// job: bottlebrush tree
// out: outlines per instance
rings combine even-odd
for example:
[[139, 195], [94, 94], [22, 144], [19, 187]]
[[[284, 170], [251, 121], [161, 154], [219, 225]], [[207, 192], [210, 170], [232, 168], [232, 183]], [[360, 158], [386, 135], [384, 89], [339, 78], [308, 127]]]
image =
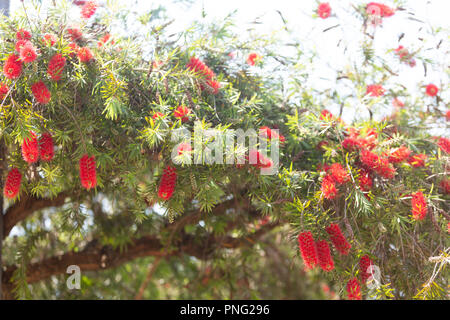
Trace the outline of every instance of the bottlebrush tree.
[[[362, 33], [361, 54], [352, 66], [337, 72], [333, 90], [304, 85], [314, 74], [312, 50], [271, 37], [253, 36], [251, 42], [232, 33], [231, 18], [214, 24], [195, 23], [193, 28], [175, 35], [167, 31], [170, 21], [161, 8], [137, 17], [115, 4], [100, 6], [94, 1], [58, 2], [41, 9], [28, 5], [11, 17], [2, 17], [0, 54], [2, 58], [0, 163], [2, 266], [2, 298], [246, 298], [437, 299], [446, 297], [447, 279], [444, 272], [449, 258], [450, 181], [447, 83], [424, 83], [416, 88], [416, 100], [408, 100], [410, 93], [397, 79], [403, 69], [435, 66], [417, 50], [396, 47], [383, 55], [377, 53], [374, 42], [384, 19], [392, 19], [406, 9], [379, 3], [357, 4], [349, 8]], [[195, 127], [203, 129], [256, 129], [271, 144], [275, 139], [281, 146], [278, 174], [262, 175], [260, 170], [277, 164], [257, 150], [243, 150], [257, 159], [256, 165], [193, 163], [194, 138], [179, 139], [179, 128], [194, 132]], [[82, 271], [80, 291], [66, 287], [67, 267], [75, 265]], [[320, 3], [318, 23], [337, 18], [332, 5]], [[381, 119], [377, 111], [392, 104], [394, 113]], [[368, 113], [347, 122], [344, 112]], [[139, 25], [138, 31], [128, 27], [125, 15]], [[296, 51], [294, 55], [280, 54], [280, 49], [290, 47]], [[433, 50], [441, 53], [439, 40]]]

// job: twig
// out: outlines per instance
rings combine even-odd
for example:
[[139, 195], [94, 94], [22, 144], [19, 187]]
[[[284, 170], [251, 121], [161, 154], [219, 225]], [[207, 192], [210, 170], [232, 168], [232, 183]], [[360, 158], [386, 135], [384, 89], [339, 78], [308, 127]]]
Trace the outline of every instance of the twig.
[[144, 281], [141, 285], [139, 289], [138, 293], [135, 298], [135, 300], [142, 300], [143, 295], [146, 288], [151, 280], [153, 275], [161, 261], [162, 257], [160, 256], [156, 258], [152, 265], [149, 266], [148, 272], [146, 277]]

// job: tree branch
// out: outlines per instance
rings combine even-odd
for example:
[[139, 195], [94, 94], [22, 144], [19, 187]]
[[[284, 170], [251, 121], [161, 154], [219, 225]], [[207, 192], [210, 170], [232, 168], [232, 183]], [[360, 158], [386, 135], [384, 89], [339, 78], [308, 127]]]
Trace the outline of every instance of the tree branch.
[[33, 196], [25, 195], [21, 198], [21, 200], [15, 203], [7, 209], [4, 216], [3, 231], [3, 239], [5, 239], [9, 234], [12, 228], [19, 222], [24, 220], [34, 212], [45, 208], [62, 206], [67, 196], [67, 194], [63, 192], [52, 198], [38, 198]]
[[[279, 223], [271, 223], [266, 225], [255, 232], [249, 235], [239, 238], [228, 236], [216, 238], [212, 234], [200, 239], [190, 235], [184, 235], [175, 245], [177, 245], [174, 250], [168, 251], [164, 250], [164, 244], [155, 236], [146, 236], [132, 240], [130, 244], [126, 246], [125, 251], [118, 248], [115, 249], [110, 246], [101, 246], [97, 240], [92, 240], [81, 252], [68, 252], [64, 254], [44, 259], [38, 262], [32, 263], [27, 266], [26, 281], [32, 283], [46, 279], [52, 276], [66, 273], [68, 265], [77, 265], [84, 272], [102, 270], [118, 266], [124, 263], [138, 258], [150, 256], [161, 257], [167, 257], [185, 254], [201, 259], [205, 260], [211, 257], [215, 251], [222, 248], [235, 249], [255, 244], [256, 240], [277, 226]], [[14, 285], [11, 281], [13, 275], [18, 266], [8, 266], [4, 272], [2, 281], [6, 294], [9, 299]]]

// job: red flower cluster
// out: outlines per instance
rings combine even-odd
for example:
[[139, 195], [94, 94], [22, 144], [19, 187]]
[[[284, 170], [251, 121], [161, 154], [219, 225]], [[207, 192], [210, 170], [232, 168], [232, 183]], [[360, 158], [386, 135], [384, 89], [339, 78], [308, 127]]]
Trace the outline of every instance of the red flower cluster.
[[316, 246], [318, 261], [319, 266], [325, 271], [330, 271], [334, 269], [334, 262], [330, 252], [330, 249], [327, 241], [323, 240], [319, 240], [316, 242]]
[[418, 167], [424, 167], [427, 159], [427, 155], [425, 154], [417, 154], [412, 156], [408, 159], [408, 163], [412, 166], [417, 168]]
[[450, 194], [450, 178], [445, 178], [440, 182], [440, 186], [441, 188], [443, 193], [446, 194]]
[[177, 176], [175, 167], [167, 166], [164, 170], [163, 174], [161, 178], [159, 187], [158, 192], [158, 196], [162, 199], [167, 200], [171, 198], [173, 194], [175, 187]]
[[79, 28], [75, 27], [74, 27], [67, 29], [67, 31], [72, 41], [76, 41], [81, 39], [83, 36], [82, 32]]
[[22, 148], [22, 156], [25, 161], [29, 163], [34, 163], [38, 161], [40, 152], [39, 151], [39, 146], [36, 135], [34, 132], [30, 131], [30, 133], [31, 137], [27, 138], [24, 139], [22, 145], [21, 150]]
[[164, 114], [160, 112], [155, 112], [152, 117], [152, 119], [156, 119], [163, 118], [164, 116]]
[[[186, 66], [188, 69], [194, 72], [199, 74], [210, 88], [213, 94], [217, 94], [220, 87], [220, 86], [219, 82], [214, 79], [216, 75], [215, 74], [209, 67], [200, 60], [198, 58], [192, 57], [191, 57], [190, 61]], [[205, 89], [205, 88], [202, 84], [201, 86], [201, 90]]]
[[51, 79], [57, 81], [61, 79], [62, 73], [66, 62], [66, 58], [64, 57], [59, 53], [57, 53], [50, 59], [47, 70], [47, 74], [49, 75]]
[[355, 277], [348, 281], [348, 282], [346, 286], [346, 289], [349, 301], [350, 300], [361, 300], [361, 289], [358, 281], [356, 277]]
[[338, 224], [331, 223], [327, 228], [326, 226], [326, 232], [329, 234], [331, 242], [332, 242], [338, 252], [343, 255], [347, 255], [348, 254], [350, 249], [351, 249], [351, 245], [347, 240], [343, 234]]
[[81, 16], [86, 19], [88, 19], [96, 12], [97, 6], [97, 5], [96, 1], [87, 1], [83, 6], [81, 10]]
[[450, 153], [450, 138], [441, 137], [438, 142], [438, 147], [439, 145], [440, 149], [446, 153]]
[[335, 182], [332, 176], [328, 175], [327, 175], [323, 178], [321, 186], [321, 190], [323, 194], [326, 199], [334, 199], [336, 196], [338, 191], [336, 187]]
[[273, 160], [263, 155], [259, 150], [254, 150], [254, 149], [249, 151], [249, 153], [248, 160], [250, 165], [252, 165], [257, 168], [265, 168], [267, 169], [273, 167]]
[[365, 171], [366, 170], [362, 170], [360, 171], [359, 180], [359, 185], [362, 191], [366, 191], [366, 192], [372, 189], [373, 183], [373, 181], [371, 177], [370, 176], [369, 172]]
[[371, 95], [369, 96], [378, 97], [383, 96], [385, 92], [385, 89], [381, 86], [383, 85], [373, 84], [372, 85], [368, 85], [366, 89], [366, 95], [369, 94]]
[[51, 34], [45, 34], [43, 38], [42, 37], [42, 42], [47, 46], [52, 46], [56, 43], [57, 39], [55, 35]]
[[368, 255], [365, 255], [361, 257], [359, 262], [360, 270], [361, 280], [364, 285], [371, 275], [370, 271], [369, 273], [368, 270], [369, 266], [374, 264]]
[[282, 144], [285, 140], [285, 137], [282, 135], [280, 135], [268, 127], [266, 126], [264, 126], [259, 128], [260, 133], [269, 140], [276, 139], [274, 140], [279, 139], [279, 140]]
[[39, 82], [34, 83], [31, 87], [32, 92], [36, 100], [41, 104], [46, 104], [50, 101], [51, 97], [51, 93], [46, 86], [43, 81], [39, 81]]
[[298, 243], [301, 255], [305, 265], [306, 270], [313, 269], [318, 263], [317, 251], [315, 242], [311, 232], [309, 231], [304, 231], [298, 235]]
[[0, 105], [4, 99], [9, 91], [9, 87], [5, 84], [6, 83], [0, 82]]
[[400, 147], [392, 150], [391, 151], [388, 157], [389, 162], [394, 163], [400, 163], [406, 160], [410, 156], [411, 152], [407, 147], [403, 146]]
[[426, 94], [431, 97], [432, 97], [436, 96], [439, 90], [437, 86], [433, 84], [428, 84], [426, 87]]
[[93, 54], [91, 50], [87, 47], [80, 47], [82, 48], [78, 48], [77, 53], [78, 57], [81, 62], [86, 63], [92, 60], [93, 58]]
[[329, 167], [328, 171], [331, 176], [336, 183], [341, 184], [345, 183], [349, 181], [350, 177], [346, 170], [342, 167], [342, 165], [338, 163], [334, 163]]
[[11, 199], [15, 198], [18, 194], [19, 193], [21, 184], [22, 176], [18, 169], [16, 168], [12, 168], [9, 172], [6, 179], [3, 193], [5, 197]]
[[68, 46], [70, 49], [70, 54], [69, 52], [70, 57], [74, 57], [76, 53], [77, 55], [80, 48], [77, 44], [72, 42]]
[[320, 18], [325, 19], [329, 17], [331, 13], [331, 8], [329, 4], [330, 3], [320, 3], [317, 10], [317, 14], [318, 14]]
[[19, 77], [22, 71], [22, 62], [18, 59], [20, 59], [17, 55], [13, 54], [12, 54], [10, 55], [9, 55], [3, 67], [3, 71], [5, 75], [6, 78], [11, 79], [15, 79]]
[[381, 176], [388, 179], [392, 179], [394, 176], [396, 171], [394, 167], [389, 163], [388, 159], [380, 157], [374, 153], [370, 151], [366, 150], [361, 151], [360, 159], [363, 164], [369, 170], [374, 171]]
[[31, 38], [31, 33], [28, 31], [23, 29], [19, 29], [16, 34], [16, 39], [19, 40], [30, 40]]
[[334, 117], [332, 113], [329, 111], [325, 109], [324, 110], [323, 109], [319, 118], [321, 119], [319, 120], [327, 121], [331, 121], [333, 118]]
[[425, 218], [427, 211], [427, 205], [426, 200], [422, 192], [419, 191], [412, 195], [411, 206], [412, 204], [412, 214], [414, 219], [417, 220], [422, 220]]
[[259, 54], [255, 53], [250, 53], [246, 60], [247, 64], [252, 65], [250, 66], [254, 66], [258, 60], [259, 61], [262, 57]]
[[366, 5], [366, 10], [367, 14], [372, 15], [374, 15], [382, 17], [389, 17], [395, 14], [395, 9], [393, 9], [384, 4], [373, 2], [371, 2]]
[[37, 56], [36, 50], [30, 41], [26, 41], [26, 42], [20, 45], [20, 49], [19, 53], [21, 61], [25, 62], [26, 63], [30, 63], [36, 60]]
[[412, 56], [407, 49], [400, 45], [397, 49], [394, 50], [395, 52], [398, 56], [400, 60], [400, 61], [408, 63], [411, 67], [414, 67], [416, 65], [416, 61], [412, 58]]
[[362, 149], [368, 149], [370, 150], [376, 147], [378, 134], [375, 130], [370, 128], [365, 130], [364, 134], [354, 128], [349, 128], [347, 137], [343, 140], [342, 145], [343, 148], [349, 151], [356, 151]]
[[[108, 33], [106, 34], [102, 37], [100, 39], [97, 44], [98, 47], [102, 47], [105, 44], [111, 39], [111, 35]], [[113, 40], [111, 40], [110, 43], [113, 44], [116, 42]]]
[[53, 139], [49, 132], [47, 132], [42, 134], [39, 140], [39, 148], [40, 156], [42, 160], [48, 162], [52, 160], [54, 156], [54, 146]]
[[80, 175], [81, 185], [88, 190], [92, 188], [95, 188], [97, 184], [96, 169], [96, 163], [94, 155], [90, 157], [86, 154], [84, 154], [79, 161], [79, 171]]
[[185, 106], [178, 106], [174, 111], [174, 117], [178, 118], [179, 119], [183, 122], [185, 122], [189, 120], [188, 116], [192, 110]]

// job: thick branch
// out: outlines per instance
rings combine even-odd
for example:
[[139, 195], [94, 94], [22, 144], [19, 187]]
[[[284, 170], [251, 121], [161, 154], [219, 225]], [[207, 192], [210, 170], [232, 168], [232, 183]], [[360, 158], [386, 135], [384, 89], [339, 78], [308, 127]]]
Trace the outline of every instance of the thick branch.
[[[216, 238], [211, 235], [201, 239], [188, 235], [184, 235], [177, 244], [176, 249], [169, 251], [165, 251], [164, 246], [156, 236], [147, 236], [134, 240], [127, 246], [125, 250], [115, 249], [109, 246], [101, 246], [98, 241], [93, 240], [81, 252], [68, 252], [62, 255], [48, 258], [31, 264], [27, 266], [27, 282], [32, 283], [46, 279], [52, 276], [66, 273], [68, 265], [78, 265], [82, 271], [95, 271], [115, 267], [134, 259], [147, 256], [164, 257], [179, 255], [184, 253], [202, 259], [209, 259], [216, 250], [221, 248], [234, 249], [255, 244], [256, 240], [278, 225], [275, 223], [266, 225], [254, 233], [241, 238], [225, 237]], [[18, 266], [8, 266], [4, 273], [3, 284], [6, 290], [4, 290], [10, 292], [14, 285], [9, 282]]]
[[35, 211], [51, 207], [57, 207], [63, 205], [64, 201], [67, 196], [67, 193], [59, 193], [56, 197], [52, 198], [39, 198], [32, 196], [24, 195], [21, 200], [17, 202], [7, 209], [4, 216], [3, 233], [3, 239], [7, 237], [14, 226], [21, 221], [25, 220], [29, 216]]

